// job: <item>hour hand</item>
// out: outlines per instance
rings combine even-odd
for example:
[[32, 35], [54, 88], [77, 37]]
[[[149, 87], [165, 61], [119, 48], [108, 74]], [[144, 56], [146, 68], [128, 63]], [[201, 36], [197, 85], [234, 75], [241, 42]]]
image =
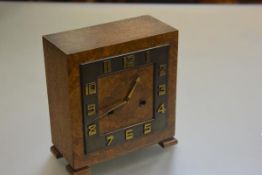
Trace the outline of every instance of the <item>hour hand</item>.
[[130, 100], [136, 87], [139, 82], [140, 82], [141, 78], [138, 76], [136, 79], [134, 84], [132, 88], [128, 94], [127, 98], [126, 99], [128, 102]]
[[109, 109], [104, 113], [101, 115], [99, 116], [102, 117], [109, 114], [119, 108], [126, 104], [128, 102], [125, 100], [123, 101], [118, 103], [114, 105], [111, 105], [113, 106], [109, 108], [111, 109]]
[[127, 103], [127, 100], [126, 100], [119, 102], [113, 105], [105, 112], [101, 114], [97, 117], [92, 120], [92, 122], [96, 121], [97, 120], [105, 117], [116, 110], [117, 109], [123, 106]]

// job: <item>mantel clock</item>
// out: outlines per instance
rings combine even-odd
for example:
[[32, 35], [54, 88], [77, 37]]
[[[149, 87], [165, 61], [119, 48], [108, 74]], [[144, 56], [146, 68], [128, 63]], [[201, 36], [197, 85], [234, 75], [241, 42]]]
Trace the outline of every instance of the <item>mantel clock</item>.
[[85, 28], [43, 36], [48, 97], [53, 145], [51, 150], [57, 158], [64, 157], [68, 162], [67, 170], [73, 175], [90, 175], [89, 167], [95, 164], [144, 147], [158, 143], [163, 147], [176, 144], [175, 133], [175, 110], [178, 31], [172, 27], [150, 16], [140, 16], [140, 17], [123, 20]]

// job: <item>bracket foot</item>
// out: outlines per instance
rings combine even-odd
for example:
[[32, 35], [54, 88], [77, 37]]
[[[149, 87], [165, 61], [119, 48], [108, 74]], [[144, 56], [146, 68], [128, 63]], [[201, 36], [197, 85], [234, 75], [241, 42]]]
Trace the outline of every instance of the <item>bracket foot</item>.
[[53, 145], [50, 149], [52, 154], [53, 154], [56, 159], [62, 158], [63, 156], [55, 146]]
[[174, 145], [178, 143], [177, 139], [176, 139], [173, 137], [166, 139], [160, 142], [159, 143], [159, 144], [162, 148], [166, 148]]
[[74, 169], [69, 165], [66, 166], [67, 171], [71, 174], [69, 175], [91, 175], [91, 173], [89, 167], [86, 167], [79, 169], [76, 170]]

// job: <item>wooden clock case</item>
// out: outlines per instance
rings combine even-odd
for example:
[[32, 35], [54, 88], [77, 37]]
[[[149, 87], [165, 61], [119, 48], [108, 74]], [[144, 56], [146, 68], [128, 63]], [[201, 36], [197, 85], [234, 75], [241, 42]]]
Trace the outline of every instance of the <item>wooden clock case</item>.
[[[67, 170], [72, 174], [78, 175], [82, 174], [85, 175], [90, 174], [89, 167], [93, 165], [113, 158], [142, 148], [148, 146], [159, 143], [163, 148], [178, 143], [174, 137], [175, 133], [175, 110], [176, 88], [177, 60], [178, 36], [178, 30], [150, 16], [142, 16], [80, 29], [64, 32], [43, 36], [43, 41], [47, 84], [48, 98], [50, 114], [52, 138], [53, 145], [50, 149], [57, 158], [64, 157], [68, 162]], [[168, 75], [169, 82], [167, 88], [168, 96], [167, 127], [162, 131], [129, 141], [119, 145], [87, 154], [84, 154], [84, 147], [81, 96], [79, 64], [87, 61], [96, 60], [112, 56], [154, 47], [165, 44], [169, 44], [168, 63], [169, 64]]]

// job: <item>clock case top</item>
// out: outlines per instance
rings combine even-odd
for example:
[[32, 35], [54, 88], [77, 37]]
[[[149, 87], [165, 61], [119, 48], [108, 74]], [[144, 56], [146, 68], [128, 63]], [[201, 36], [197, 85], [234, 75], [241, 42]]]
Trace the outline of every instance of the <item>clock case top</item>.
[[[141, 148], [154, 144], [171, 137], [175, 135], [175, 109], [177, 60], [178, 34], [178, 30], [150, 16], [142, 16], [85, 28], [43, 36], [43, 42], [45, 61], [46, 76], [50, 118], [51, 123], [52, 141], [56, 147], [73, 168], [77, 169], [92, 165]], [[167, 44], [169, 45], [168, 62], [169, 67], [168, 72], [169, 83], [167, 88], [169, 109], [168, 109], [167, 126], [165, 130], [118, 145], [111, 148], [101, 150], [85, 155], [84, 150], [84, 141], [82, 115], [80, 78], [80, 64], [86, 62], [99, 60], [105, 58], [145, 49], [151, 48]]]

